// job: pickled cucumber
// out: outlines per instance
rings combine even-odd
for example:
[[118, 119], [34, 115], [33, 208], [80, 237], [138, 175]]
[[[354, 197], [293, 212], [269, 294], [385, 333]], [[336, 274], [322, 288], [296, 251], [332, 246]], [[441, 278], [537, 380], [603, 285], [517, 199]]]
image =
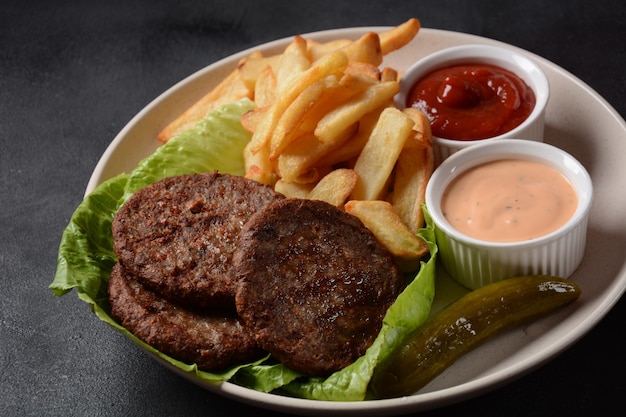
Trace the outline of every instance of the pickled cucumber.
[[477, 289], [467, 294], [435, 315], [409, 336], [403, 344], [376, 368], [370, 384], [370, 389], [376, 398], [391, 398], [415, 393], [457, 360], [461, 356], [475, 348], [491, 337], [506, 330], [532, 321], [574, 301], [580, 296], [581, 290], [574, 282], [558, 277], [543, 275], [533, 275], [507, 279]]

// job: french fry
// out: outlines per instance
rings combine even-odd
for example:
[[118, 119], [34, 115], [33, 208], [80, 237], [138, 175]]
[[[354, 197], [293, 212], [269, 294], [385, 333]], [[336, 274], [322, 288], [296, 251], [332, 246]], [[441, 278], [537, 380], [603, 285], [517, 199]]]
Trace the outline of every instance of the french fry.
[[[275, 100], [277, 83], [274, 71], [271, 65], [267, 65], [262, 69], [259, 67], [254, 67], [255, 71], [256, 79], [254, 83], [254, 95], [255, 109], [244, 114], [241, 118], [242, 126], [248, 131], [252, 133], [258, 130], [260, 121], [264, 116], [268, 108]], [[244, 62], [249, 62], [253, 61], [258, 62], [262, 59], [248, 60]], [[272, 57], [276, 58], [277, 56]]]
[[277, 163], [277, 171], [279, 176], [287, 182], [296, 181], [301, 178], [317, 164], [321, 163], [325, 156], [330, 154], [353, 136], [358, 128], [357, 124], [351, 125], [337, 137], [334, 143], [322, 143], [312, 134], [302, 136], [292, 142], [278, 158]]
[[356, 67], [349, 65], [339, 80], [338, 85], [332, 85], [329, 83], [323, 94], [310, 111], [305, 116], [295, 136], [297, 137], [309, 134], [314, 131], [322, 118], [335, 108], [360, 92], [373, 85], [378, 83], [377, 75], [372, 74], [371, 68], [363, 66]]
[[295, 36], [293, 40], [285, 49], [279, 60], [276, 70], [276, 77], [278, 81], [278, 90], [281, 91], [290, 87], [291, 81], [300, 74], [310, 68], [311, 62], [307, 55], [307, 42], [300, 36]]
[[276, 96], [277, 82], [275, 73], [272, 67], [268, 65], [260, 72], [254, 85], [254, 101], [257, 108], [263, 108], [272, 104], [275, 100]]
[[[264, 107], [275, 100], [267, 99], [263, 88], [267, 86], [263, 82], [259, 83], [261, 75], [267, 68], [271, 68], [275, 77], [281, 81], [281, 91], [293, 91], [294, 83], [297, 90], [302, 88], [301, 84], [307, 85], [315, 79], [317, 70], [308, 75], [304, 81], [297, 80], [306, 69], [320, 61], [329, 60], [329, 56], [340, 52], [349, 63], [366, 62], [375, 66], [380, 65], [383, 56], [407, 44], [416, 36], [420, 28], [420, 22], [414, 18], [380, 34], [368, 33], [356, 40], [340, 39], [323, 42], [303, 39], [299, 36], [294, 37], [294, 41], [281, 54], [265, 57], [260, 51], [255, 51], [241, 61], [237, 68], [233, 71], [214, 88], [182, 114], [167, 125], [157, 136], [158, 141], [165, 142], [175, 135], [191, 128], [209, 112], [221, 105], [247, 97], [254, 100], [258, 107]], [[288, 97], [272, 112], [266, 127], [271, 131], [278, 117], [275, 113], [281, 113], [294, 97]], [[267, 134], [262, 134], [256, 141], [264, 143], [268, 138]], [[383, 81], [392, 80], [383, 72]], [[255, 151], [259, 144], [253, 147]]]
[[233, 71], [212, 90], [166, 126], [157, 136], [157, 139], [162, 142], [166, 142], [172, 137], [182, 132], [193, 128], [198, 121], [206, 116], [211, 111], [224, 104], [236, 101], [245, 97], [252, 99], [253, 93], [246, 85], [241, 78], [238, 69]]
[[321, 59], [308, 69], [296, 75], [291, 75], [285, 83], [281, 83], [279, 77], [278, 92], [276, 100], [270, 107], [264, 118], [261, 129], [255, 132], [253, 136], [254, 145], [251, 152], [256, 152], [260, 146], [264, 146], [270, 139], [273, 131], [279, 119], [288, 106], [291, 104], [302, 91], [314, 82], [330, 75], [342, 72], [348, 65], [347, 57], [343, 52], [335, 51]]
[[323, 159], [326, 164], [333, 165], [341, 163], [350, 163], [350, 166], [353, 166], [368, 140], [377, 122], [384, 107], [375, 110], [363, 116], [359, 121], [357, 131], [346, 140], [342, 142], [340, 146], [333, 147], [329, 150], [319, 159]]
[[260, 51], [254, 51], [246, 58], [241, 61], [238, 66], [239, 73], [242, 80], [249, 89], [255, 89], [259, 78], [263, 72], [270, 68], [272, 72], [275, 72], [282, 58], [282, 55], [276, 55], [265, 57]]
[[416, 232], [423, 226], [424, 220], [421, 204], [425, 202], [425, 194], [426, 186], [434, 168], [434, 158], [430, 122], [424, 113], [416, 109], [409, 108], [402, 111], [415, 122], [412, 135], [407, 141], [398, 158], [396, 165], [395, 178], [391, 203], [398, 214], [412, 231]]
[[398, 71], [389, 67], [385, 67], [381, 72], [381, 74], [380, 78], [382, 82], [391, 81], [399, 81], [399, 76]]
[[391, 82], [380, 83], [372, 85], [365, 90], [352, 97], [347, 101], [327, 114], [321, 119], [316, 128], [314, 133], [319, 140], [325, 143], [332, 142], [350, 125], [357, 122], [361, 117], [380, 106], [384, 103], [390, 101], [395, 94], [399, 91], [399, 84], [395, 81]]
[[294, 138], [298, 128], [304, 121], [306, 116], [321, 98], [325, 90], [332, 88], [338, 84], [337, 77], [331, 76], [314, 82], [302, 90], [302, 91], [289, 105], [281, 115], [272, 133], [270, 140], [270, 159], [275, 160], [284, 150]]
[[326, 202], [339, 208], [343, 208], [345, 202], [352, 192], [357, 181], [357, 175], [352, 169], [336, 169], [324, 176], [315, 186], [307, 196], [306, 198], [314, 200], [321, 200]]
[[[310, 67], [310, 63], [306, 55], [306, 42], [301, 36], [296, 36], [280, 56], [280, 60], [275, 71], [277, 81], [275, 98], [280, 97], [280, 99], [275, 99], [259, 119], [257, 124], [257, 128], [254, 133], [250, 142], [248, 155], [255, 155], [263, 149], [263, 155], [269, 156], [269, 141], [273, 130], [281, 115], [289, 104], [308, 84], [303, 83], [292, 88], [293, 80], [296, 79]], [[282, 90], [289, 90], [289, 95], [282, 94]]]
[[[350, 60], [344, 74], [347, 77], [352, 76], [353, 80], [358, 80], [365, 85], [376, 83], [380, 81], [381, 73], [378, 67], [370, 63], [351, 61]], [[348, 81], [343, 81], [343, 85], [348, 85]]]
[[388, 107], [383, 110], [371, 135], [355, 163], [354, 170], [358, 174], [359, 179], [351, 197], [356, 200], [376, 200], [382, 197], [383, 190], [388, 181], [400, 153], [407, 139], [411, 135], [414, 122], [401, 111], [394, 107]]
[[256, 108], [245, 113], [241, 116], [240, 121], [244, 129], [253, 134], [258, 128], [260, 121], [264, 116], [264, 112], [268, 110], [265, 108]]
[[279, 178], [274, 185], [274, 190], [284, 195], [288, 198], [299, 198], [303, 199], [307, 198], [314, 186], [314, 184], [307, 183], [305, 184], [293, 182], [286, 182]]
[[311, 62], [315, 62], [324, 56], [332, 52], [347, 46], [354, 41], [347, 39], [339, 38], [341, 39], [334, 39], [330, 41], [326, 42], [321, 42], [309, 39], [307, 39], [307, 50], [308, 56]]
[[244, 161], [245, 177], [254, 180], [263, 184], [271, 184], [274, 179], [274, 171], [269, 159], [269, 148], [262, 146], [258, 148], [253, 153], [252, 146], [252, 141], [244, 148]]
[[300, 137], [286, 148], [286, 150], [277, 158], [277, 166], [278, 174], [283, 181], [289, 182], [293, 182], [305, 172], [313, 166], [321, 156], [320, 148], [321, 142], [312, 134]]
[[399, 156], [396, 165], [396, 170], [391, 203], [398, 214], [411, 231], [415, 233], [424, 225], [424, 219], [421, 204], [425, 202], [425, 195], [426, 187], [434, 166], [434, 159], [432, 148], [428, 149], [412, 148], [405, 148]]
[[367, 63], [378, 67], [383, 61], [383, 56], [380, 39], [378, 34], [371, 32], [365, 34], [360, 38], [342, 48], [350, 61], [355, 62]]
[[421, 28], [421, 24], [418, 19], [412, 18], [407, 21], [389, 30], [379, 34], [381, 48], [383, 56], [401, 48], [410, 42], [417, 34]]
[[394, 258], [400, 269], [404, 272], [411, 272], [417, 270], [419, 266], [420, 259], [428, 253], [428, 248], [425, 242], [407, 227], [391, 205], [390, 203], [380, 200], [368, 201], [350, 200], [344, 206], [346, 212], [359, 218], [362, 222], [374, 235], [381, 244], [387, 248]]
[[293, 182], [301, 184], [310, 184], [314, 186], [326, 175], [333, 171], [332, 167], [323, 165], [312, 167], [305, 171], [301, 173], [301, 175], [294, 179]]

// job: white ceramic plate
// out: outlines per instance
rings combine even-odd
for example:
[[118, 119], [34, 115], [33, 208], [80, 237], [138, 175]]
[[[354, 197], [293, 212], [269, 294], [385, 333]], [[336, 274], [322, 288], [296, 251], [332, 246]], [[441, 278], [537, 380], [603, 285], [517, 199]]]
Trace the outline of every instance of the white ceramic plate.
[[[620, 115], [601, 97], [587, 85], [563, 69], [536, 55], [528, 54], [542, 66], [550, 81], [551, 95], [546, 114], [545, 141], [562, 148], [579, 159], [588, 170], [594, 182], [594, 201], [590, 216], [587, 248], [583, 262], [571, 279], [581, 286], [583, 294], [576, 303], [558, 313], [527, 326], [504, 334], [463, 357], [427, 386], [413, 396], [396, 399], [356, 402], [327, 402], [291, 398], [257, 392], [229, 383], [210, 385], [197, 380], [203, 387], [226, 397], [260, 407], [283, 412], [306, 415], [388, 415], [419, 411], [450, 404], [478, 395], [514, 379], [543, 364], [578, 340], [603, 318], [626, 289], [626, 263], [623, 249], [626, 245], [626, 224], [623, 220], [623, 209], [626, 205], [626, 193], [616, 192], [626, 174], [626, 165], [622, 162], [626, 151], [626, 124]], [[252, 50], [247, 50], [215, 63], [181, 81], [160, 96], [134, 117], [112, 142], [100, 160], [89, 181], [87, 193], [103, 181], [122, 172], [130, 172], [141, 159], [152, 153], [158, 145], [154, 137], [166, 124], [203, 95], [235, 67], [236, 63]], [[385, 59], [385, 65], [404, 70], [419, 57], [442, 48], [466, 43], [503, 44], [496, 41], [471, 35], [423, 28], [413, 42]], [[382, 26], [327, 31], [304, 35], [321, 41], [341, 37], [356, 38], [368, 31], [383, 31]], [[435, 308], [457, 297], [461, 290], [442, 273], [438, 277], [438, 293]], [[255, 47], [268, 54], [280, 52], [292, 38], [286, 38]]]

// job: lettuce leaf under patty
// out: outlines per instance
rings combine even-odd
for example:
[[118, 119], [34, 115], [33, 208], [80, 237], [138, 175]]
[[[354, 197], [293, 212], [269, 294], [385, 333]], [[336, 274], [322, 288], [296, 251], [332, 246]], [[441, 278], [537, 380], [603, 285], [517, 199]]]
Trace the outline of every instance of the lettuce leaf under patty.
[[244, 99], [219, 108], [197, 123], [194, 128], [173, 138], [140, 163], [131, 173], [124, 173], [102, 183], [84, 199], [74, 212], [61, 238], [55, 276], [50, 288], [56, 296], [61, 296], [75, 289], [80, 299], [87, 303], [101, 320], [113, 327], [176, 370], [190, 374], [209, 383], [229, 381], [263, 392], [279, 391], [309, 399], [340, 401], [354, 401], [367, 399], [367, 387], [377, 364], [401, 344], [405, 337], [426, 320], [431, 309], [435, 291], [435, 263], [437, 251], [432, 223], [424, 206], [427, 226], [418, 233], [429, 244], [430, 258], [421, 264], [420, 270], [386, 314], [381, 332], [366, 354], [349, 366], [325, 378], [307, 378], [281, 364], [274, 363], [269, 356], [253, 363], [242, 364], [220, 373], [200, 371], [194, 364], [187, 364], [163, 354], [134, 336], [111, 317], [107, 294], [107, 285], [111, 270], [117, 259], [113, 250], [111, 227], [114, 215], [122, 204], [136, 191], [165, 177], [213, 171], [240, 175], [244, 173], [243, 149], [250, 140], [250, 134], [242, 128], [239, 120], [242, 114], [254, 107], [250, 100]]

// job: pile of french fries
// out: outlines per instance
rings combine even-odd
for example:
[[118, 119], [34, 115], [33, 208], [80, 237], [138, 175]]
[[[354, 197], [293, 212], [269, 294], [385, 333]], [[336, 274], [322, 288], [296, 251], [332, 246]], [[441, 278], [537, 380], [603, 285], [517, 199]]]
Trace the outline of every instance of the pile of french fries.
[[425, 188], [434, 167], [430, 122], [423, 113], [414, 109], [397, 109], [392, 99], [399, 91], [399, 73], [394, 69], [381, 66], [385, 55], [406, 45], [417, 35], [421, 25], [417, 19], [411, 19], [404, 23], [381, 33], [367, 33], [357, 40], [339, 39], [323, 43], [297, 36], [279, 55], [265, 56], [257, 50], [242, 60], [237, 68], [204, 97], [166, 127], [157, 138], [163, 142], [194, 125], [209, 112], [223, 104], [247, 97], [255, 102], [255, 109], [242, 116], [241, 123], [253, 136], [244, 153], [246, 177], [272, 186], [287, 197], [323, 200], [358, 217], [390, 251], [404, 271], [415, 271], [419, 266], [419, 261], [429, 250], [416, 233], [424, 221], [420, 204], [424, 202]]

